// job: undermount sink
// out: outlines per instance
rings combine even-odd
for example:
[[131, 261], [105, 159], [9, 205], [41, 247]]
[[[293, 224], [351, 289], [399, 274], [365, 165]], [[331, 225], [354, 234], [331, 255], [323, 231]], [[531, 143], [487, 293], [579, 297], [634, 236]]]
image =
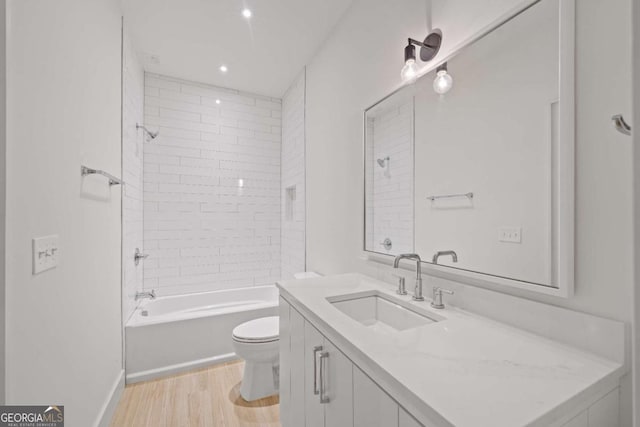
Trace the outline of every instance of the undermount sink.
[[435, 316], [428, 316], [419, 309], [403, 301], [396, 300], [386, 295], [378, 293], [370, 293], [366, 294], [352, 294], [326, 298], [333, 306], [348, 316], [362, 324], [375, 330], [383, 331], [402, 331], [422, 326], [442, 320], [442, 319]]

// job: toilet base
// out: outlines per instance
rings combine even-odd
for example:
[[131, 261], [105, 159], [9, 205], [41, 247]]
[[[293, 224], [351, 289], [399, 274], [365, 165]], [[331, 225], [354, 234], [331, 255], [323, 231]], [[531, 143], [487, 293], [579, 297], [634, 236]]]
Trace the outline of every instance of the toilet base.
[[240, 394], [243, 399], [247, 401], [251, 401], [260, 399], [278, 394], [279, 382], [279, 366], [277, 362], [254, 362], [246, 361], [240, 390]]

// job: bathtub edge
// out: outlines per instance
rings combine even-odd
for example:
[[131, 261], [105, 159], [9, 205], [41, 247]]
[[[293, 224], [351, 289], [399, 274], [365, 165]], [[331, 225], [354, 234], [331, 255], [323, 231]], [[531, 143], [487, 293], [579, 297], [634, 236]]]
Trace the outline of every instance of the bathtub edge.
[[242, 360], [234, 353], [227, 353], [207, 358], [199, 359], [183, 363], [175, 364], [153, 369], [131, 373], [126, 375], [126, 384], [132, 384], [161, 378], [174, 375], [185, 372], [218, 364], [239, 360]]

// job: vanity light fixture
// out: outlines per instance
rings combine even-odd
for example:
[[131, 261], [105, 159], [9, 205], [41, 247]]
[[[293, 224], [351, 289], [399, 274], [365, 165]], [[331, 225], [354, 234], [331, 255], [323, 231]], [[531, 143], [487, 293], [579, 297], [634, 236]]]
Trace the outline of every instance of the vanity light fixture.
[[437, 54], [441, 46], [442, 40], [442, 33], [439, 29], [435, 29], [421, 42], [417, 40], [409, 38], [408, 40], [408, 44], [405, 48], [404, 55], [405, 64], [402, 69], [401, 74], [403, 81], [408, 82], [412, 82], [417, 77], [418, 69], [416, 62], [416, 50], [415, 46], [420, 46], [420, 58], [423, 62], [427, 62], [433, 59]]
[[408, 82], [413, 81], [416, 77], [418, 72], [417, 67], [415, 60], [415, 47], [410, 44], [405, 48], [405, 64], [401, 71], [401, 76], [403, 81]]
[[453, 84], [453, 79], [450, 74], [448, 74], [447, 64], [446, 62], [436, 68], [436, 77], [434, 80], [433, 85], [434, 91], [438, 94], [442, 95], [448, 92], [452, 88]]

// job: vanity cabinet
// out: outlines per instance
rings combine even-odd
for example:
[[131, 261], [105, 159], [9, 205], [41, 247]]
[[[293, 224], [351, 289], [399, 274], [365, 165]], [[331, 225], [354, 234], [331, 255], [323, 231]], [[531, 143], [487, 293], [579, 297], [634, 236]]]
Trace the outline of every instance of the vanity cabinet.
[[333, 344], [284, 299], [280, 297], [280, 378], [281, 384], [280, 391], [281, 422], [283, 427], [422, 427], [421, 425], [374, 382], [356, 366]]
[[324, 357], [318, 361], [323, 364], [323, 369], [326, 373], [325, 380], [322, 381], [321, 388], [321, 397], [326, 399], [325, 410], [325, 427], [353, 427], [353, 365], [350, 360], [335, 347], [335, 346], [325, 338], [323, 347], [324, 351]]
[[320, 402], [319, 389], [319, 361], [320, 353], [323, 349], [324, 337], [303, 318], [296, 310], [291, 308], [291, 312], [295, 316], [300, 318], [304, 321], [302, 334], [304, 342], [303, 360], [296, 361], [303, 366], [303, 370], [299, 374], [302, 378], [302, 388], [291, 391], [303, 397], [305, 403], [300, 407], [304, 409], [302, 416], [306, 416], [306, 424], [299, 424], [308, 427], [325, 427], [325, 416], [323, 404]]
[[[306, 424], [295, 424], [310, 427], [353, 427], [353, 403], [352, 364], [347, 358], [294, 309], [290, 309], [293, 317], [302, 319], [303, 324], [304, 350], [303, 354], [297, 356], [298, 360], [292, 360], [292, 367], [298, 363], [304, 366], [303, 383], [305, 389], [296, 388], [295, 392], [304, 397], [304, 406]], [[292, 335], [291, 339], [292, 343], [296, 338]], [[297, 399], [292, 394], [292, 400]]]
[[[298, 311], [281, 296], [280, 301], [280, 402], [281, 424], [285, 427], [439, 427], [432, 423], [422, 424], [345, 355]], [[550, 424], [549, 427], [619, 427], [619, 387], [610, 391], [588, 403], [583, 409], [570, 417], [566, 416]]]
[[353, 407], [354, 423], [354, 427], [399, 427], [399, 408], [395, 401], [389, 396], [358, 368], [354, 366], [353, 371], [354, 409]]
[[[290, 339], [292, 335], [290, 328], [290, 309], [288, 305], [282, 297], [280, 297], [279, 310], [280, 362], [279, 377], [280, 411], [281, 422], [283, 426], [293, 426], [292, 418], [291, 395], [291, 376], [292, 372], [291, 365], [291, 344]], [[283, 400], [282, 396], [288, 397]]]

